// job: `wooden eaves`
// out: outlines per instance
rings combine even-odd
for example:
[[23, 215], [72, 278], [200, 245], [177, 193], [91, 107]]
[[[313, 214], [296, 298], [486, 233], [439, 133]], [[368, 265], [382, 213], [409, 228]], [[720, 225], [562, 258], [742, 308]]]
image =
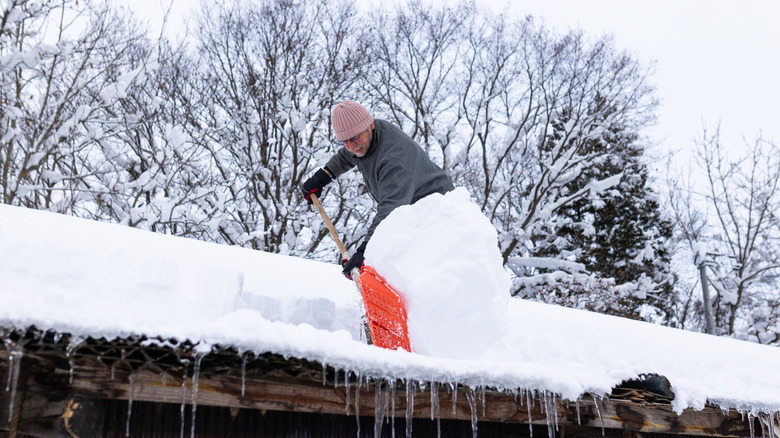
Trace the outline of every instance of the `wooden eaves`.
[[[562, 400], [550, 394], [536, 391], [504, 391], [493, 388], [471, 388], [438, 382], [409, 382], [377, 376], [359, 376], [355, 373], [299, 358], [281, 356], [270, 352], [257, 355], [216, 348], [206, 355], [198, 355], [191, 344], [174, 340], [126, 339], [83, 339], [73, 343], [70, 335], [28, 330], [5, 330], [0, 348], [0, 378], [7, 386], [0, 393], [0, 431], [31, 436], [61, 436], [65, 422], [77, 428], [78, 415], [97, 417], [83, 410], [100, 409], [104, 401], [122, 402], [131, 408], [138, 403], [177, 406], [176, 412], [190, 412], [194, 402], [197, 408], [217, 407], [229, 410], [233, 418], [240, 411], [301, 413], [355, 418], [357, 414], [370, 425], [378, 404], [383, 407], [379, 421], [387, 423], [390, 416], [401, 425], [408, 417], [441, 428], [441, 422], [461, 422], [483, 430], [500, 425], [506, 436], [596, 436], [614, 437], [677, 436], [739, 437], [761, 436], [768, 421], [711, 406], [701, 410], [686, 409], [679, 417], [673, 410], [667, 397], [626, 384], [615, 389], [610, 397], [600, 398], [587, 395], [575, 401]], [[21, 353], [21, 365], [17, 379], [12, 375]], [[362, 434], [373, 437], [373, 428], [363, 426]], [[411, 400], [406, 393], [414, 391], [414, 396]]]

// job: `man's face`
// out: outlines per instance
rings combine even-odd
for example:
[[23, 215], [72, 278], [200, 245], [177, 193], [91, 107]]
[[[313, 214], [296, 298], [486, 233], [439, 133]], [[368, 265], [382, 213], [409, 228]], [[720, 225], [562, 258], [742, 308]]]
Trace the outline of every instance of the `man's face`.
[[371, 142], [374, 126], [373, 122], [369, 129], [350, 139], [340, 142], [346, 149], [358, 157], [363, 157], [367, 152]]

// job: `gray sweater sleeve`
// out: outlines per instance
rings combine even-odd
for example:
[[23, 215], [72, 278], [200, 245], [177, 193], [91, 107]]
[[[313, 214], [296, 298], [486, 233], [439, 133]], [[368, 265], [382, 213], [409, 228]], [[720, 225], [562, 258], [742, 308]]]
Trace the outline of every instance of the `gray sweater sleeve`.
[[334, 179], [356, 166], [357, 163], [356, 158], [352, 153], [348, 152], [346, 148], [342, 147], [328, 160], [326, 166], [331, 173]]

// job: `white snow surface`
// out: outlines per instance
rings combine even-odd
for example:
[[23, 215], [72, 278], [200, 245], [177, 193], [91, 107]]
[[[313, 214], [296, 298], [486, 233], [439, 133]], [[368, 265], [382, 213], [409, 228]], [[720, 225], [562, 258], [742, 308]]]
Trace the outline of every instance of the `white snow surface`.
[[573, 401], [586, 391], [605, 396], [620, 382], [651, 372], [667, 376], [676, 395], [672, 405], [678, 413], [689, 406], [701, 410], [707, 401], [746, 412], [780, 412], [780, 349], [588, 312], [509, 298], [509, 281], [502, 271], [492, 228], [461, 188], [447, 195], [428, 197], [414, 205], [397, 209], [379, 226], [366, 251], [366, 261], [406, 296], [413, 352], [383, 350], [360, 340], [362, 305], [354, 283], [343, 278], [338, 265], [203, 242], [0, 204], [0, 327], [50, 329], [80, 337], [122, 337], [142, 335], [198, 342], [200, 351], [208, 352], [212, 345], [231, 346], [241, 351], [270, 352], [312, 360], [367, 376], [459, 383], [463, 385], [551, 391]]

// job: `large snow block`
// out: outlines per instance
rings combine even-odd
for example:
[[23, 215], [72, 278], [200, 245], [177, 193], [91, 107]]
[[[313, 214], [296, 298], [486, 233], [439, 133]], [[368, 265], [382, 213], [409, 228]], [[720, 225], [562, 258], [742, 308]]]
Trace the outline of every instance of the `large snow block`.
[[509, 275], [504, 269], [497, 242], [497, 231], [470, 198], [465, 188], [458, 188], [445, 195], [433, 194], [412, 205], [397, 208], [379, 225], [366, 250], [366, 264], [374, 267], [405, 299], [407, 306], [409, 335], [414, 352], [431, 356], [461, 359], [477, 359], [494, 343], [502, 339], [508, 332], [507, 307], [511, 283]]

